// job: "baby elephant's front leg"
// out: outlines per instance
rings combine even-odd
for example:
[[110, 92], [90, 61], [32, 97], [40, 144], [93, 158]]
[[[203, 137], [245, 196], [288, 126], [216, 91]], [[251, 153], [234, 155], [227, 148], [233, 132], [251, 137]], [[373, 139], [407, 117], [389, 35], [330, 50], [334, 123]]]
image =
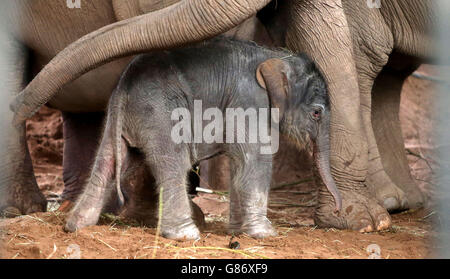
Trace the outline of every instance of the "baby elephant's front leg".
[[232, 182], [230, 200], [230, 231], [233, 233], [245, 233], [255, 238], [263, 238], [277, 235], [276, 231], [271, 224], [267, 217], [268, 193], [269, 195], [272, 169], [272, 160], [271, 156], [255, 154], [250, 156], [248, 152], [244, 159], [240, 160], [235, 158], [232, 163], [233, 174], [236, 173]]
[[200, 233], [192, 218], [193, 215], [186, 189], [186, 175], [184, 172], [184, 176], [176, 176], [172, 179], [166, 180], [159, 184], [159, 190], [162, 191], [162, 201], [161, 232], [162, 236], [169, 239], [186, 240], [195, 240], [200, 238]]

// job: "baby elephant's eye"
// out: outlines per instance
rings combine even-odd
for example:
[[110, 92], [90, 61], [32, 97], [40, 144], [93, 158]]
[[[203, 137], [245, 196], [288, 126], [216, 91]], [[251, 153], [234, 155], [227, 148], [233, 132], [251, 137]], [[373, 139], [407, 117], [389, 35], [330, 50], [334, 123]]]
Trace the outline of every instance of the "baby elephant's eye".
[[313, 110], [312, 113], [312, 117], [316, 120], [320, 120], [322, 112], [323, 111], [319, 108], [317, 108]]

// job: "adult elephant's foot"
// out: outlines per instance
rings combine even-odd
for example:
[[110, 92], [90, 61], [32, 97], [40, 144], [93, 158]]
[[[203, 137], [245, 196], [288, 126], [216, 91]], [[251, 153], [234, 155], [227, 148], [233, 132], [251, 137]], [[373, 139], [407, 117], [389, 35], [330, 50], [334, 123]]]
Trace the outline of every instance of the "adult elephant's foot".
[[387, 210], [390, 212], [397, 212], [412, 209], [422, 208], [424, 204], [424, 197], [417, 185], [412, 180], [409, 176], [402, 179], [396, 178], [399, 184], [400, 182], [402, 187], [398, 187], [386, 172], [381, 168], [380, 170], [373, 172], [369, 171], [366, 182], [369, 190], [383, 206]]
[[12, 185], [6, 187], [1, 195], [0, 199], [0, 215], [9, 218], [16, 217], [19, 215], [26, 215], [37, 212], [45, 212], [47, 207], [47, 201], [43, 194], [40, 191], [37, 185], [37, 183], [32, 181], [33, 182], [19, 183], [12, 183]]
[[[393, 211], [411, 209], [415, 209], [423, 207], [425, 201], [423, 195], [411, 176], [408, 160], [406, 156], [403, 136], [399, 118], [401, 94], [404, 82], [406, 79], [418, 66], [415, 61], [411, 61], [412, 65], [402, 65], [407, 68], [399, 70], [398, 66], [390, 65], [386, 66], [378, 76], [374, 84], [372, 91], [372, 111], [370, 120], [373, 127], [373, 140], [377, 144], [370, 149], [375, 151], [375, 157], [379, 154], [379, 158], [369, 162], [369, 173], [376, 173], [372, 170], [381, 170], [384, 175], [390, 178], [390, 182], [385, 182], [389, 179], [374, 177], [372, 180], [372, 188], [376, 188], [377, 197]], [[402, 57], [392, 57], [393, 61], [410, 61], [408, 60], [402, 60]], [[403, 193], [403, 195], [397, 193]]]
[[406, 194], [399, 188], [395, 185], [383, 169], [373, 174], [367, 176], [367, 184], [368, 188], [371, 193], [377, 200], [388, 212], [392, 212], [406, 210], [408, 209], [408, 200]]
[[363, 190], [354, 191], [350, 190], [340, 191], [342, 198], [342, 211], [338, 214], [334, 213], [335, 207], [334, 201], [330, 194], [323, 191], [322, 190], [320, 195], [314, 218], [315, 223], [318, 227], [325, 228], [347, 229], [362, 232], [369, 232], [385, 230], [391, 227], [391, 219], [388, 212], [378, 202], [375, 198], [370, 196], [370, 194]]
[[425, 204], [425, 198], [423, 194], [420, 190], [416, 183], [412, 181], [412, 179], [409, 180], [411, 181], [403, 183], [403, 188], [405, 192], [407, 203], [407, 208], [410, 209], [415, 209], [422, 208]]
[[[2, 135], [12, 137], [7, 141], [8, 145], [4, 146], [0, 152], [0, 158], [3, 158], [0, 162], [0, 212], [9, 217], [25, 214], [29, 214], [37, 212], [45, 212], [47, 207], [47, 201], [45, 197], [41, 192], [36, 181], [33, 170], [31, 159], [26, 141], [25, 130], [25, 125], [17, 129], [13, 129], [6, 131], [2, 131]], [[5, 210], [6, 212], [1, 212]]]
[[[390, 212], [397, 212], [405, 210], [419, 208], [423, 206], [423, 197], [419, 189], [412, 180], [407, 163], [406, 159], [400, 161], [386, 160], [382, 163], [382, 157], [379, 153], [379, 148], [385, 148], [380, 145], [375, 145], [375, 139], [373, 139], [372, 147], [369, 149], [372, 159], [369, 159], [368, 168], [368, 173], [366, 179], [366, 184], [370, 193], [375, 197], [384, 208]], [[394, 172], [395, 167], [398, 167], [398, 172]]]

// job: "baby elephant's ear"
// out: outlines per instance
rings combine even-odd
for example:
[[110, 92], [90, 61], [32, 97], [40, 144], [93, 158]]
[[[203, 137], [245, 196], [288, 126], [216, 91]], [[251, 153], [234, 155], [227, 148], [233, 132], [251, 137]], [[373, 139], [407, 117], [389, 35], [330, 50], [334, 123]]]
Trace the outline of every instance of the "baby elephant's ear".
[[258, 83], [262, 88], [266, 89], [269, 95], [270, 100], [272, 107], [279, 108], [280, 118], [283, 114], [289, 93], [288, 74], [290, 70], [290, 67], [288, 63], [280, 59], [276, 58], [272, 58], [265, 61], [260, 64], [257, 68], [256, 72], [256, 76]]

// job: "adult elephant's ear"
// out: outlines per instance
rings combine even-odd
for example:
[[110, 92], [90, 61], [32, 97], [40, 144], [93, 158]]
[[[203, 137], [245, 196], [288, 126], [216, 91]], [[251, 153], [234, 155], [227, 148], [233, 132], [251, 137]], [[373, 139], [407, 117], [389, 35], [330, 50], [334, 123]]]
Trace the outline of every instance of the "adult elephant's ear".
[[272, 58], [265, 61], [260, 64], [257, 68], [256, 73], [256, 77], [259, 85], [263, 88], [267, 90], [272, 107], [278, 108], [281, 118], [284, 112], [289, 94], [289, 87], [288, 76], [291, 69], [288, 63], [280, 59], [276, 58]]

